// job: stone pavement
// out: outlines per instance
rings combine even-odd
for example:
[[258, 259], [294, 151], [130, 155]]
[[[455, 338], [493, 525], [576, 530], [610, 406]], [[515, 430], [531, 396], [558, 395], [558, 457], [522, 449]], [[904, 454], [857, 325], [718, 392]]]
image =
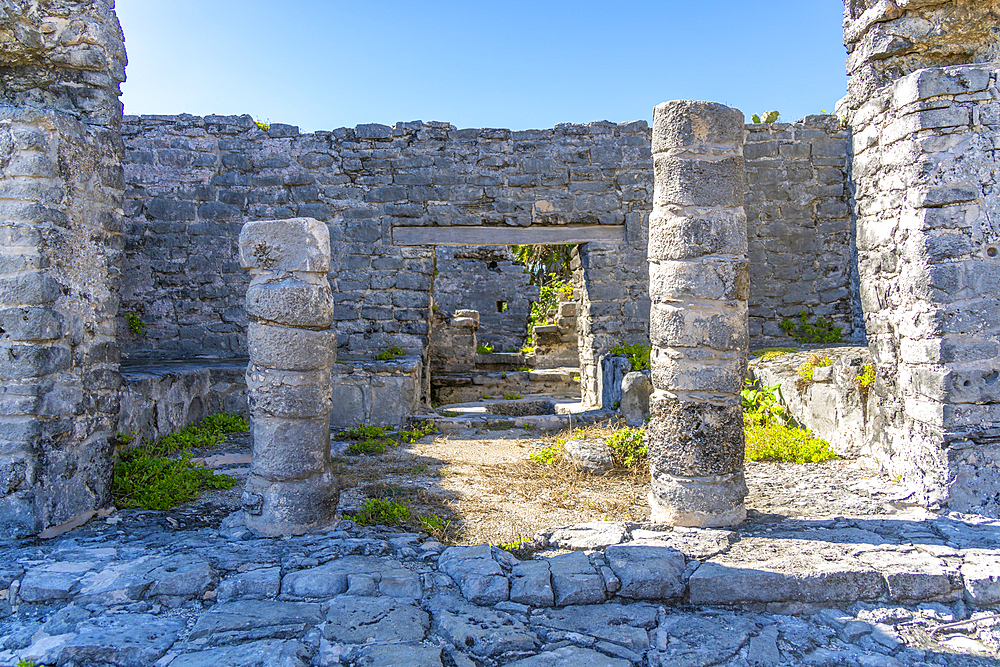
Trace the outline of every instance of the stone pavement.
[[21, 658], [49, 666], [292, 667], [310, 665], [466, 667], [503, 664], [519, 667], [837, 665], [1000, 665], [1000, 619], [992, 618], [1000, 604], [1000, 523], [919, 511], [900, 515], [817, 520], [758, 517], [738, 530], [704, 529], [671, 530], [651, 525], [603, 522], [544, 531], [536, 536], [537, 558], [523, 562], [493, 546], [446, 547], [426, 535], [383, 527], [359, 527], [346, 520], [324, 533], [292, 538], [258, 538], [226, 515], [228, 508], [201, 501], [169, 512], [123, 510], [47, 541], [25, 540], [0, 545], [0, 665], [15, 665]]

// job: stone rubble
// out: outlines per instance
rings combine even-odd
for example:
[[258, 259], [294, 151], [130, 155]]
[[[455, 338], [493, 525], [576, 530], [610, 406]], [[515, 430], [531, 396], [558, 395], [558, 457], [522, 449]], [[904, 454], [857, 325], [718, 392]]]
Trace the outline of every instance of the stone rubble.
[[[745, 667], [764, 665], [994, 665], [1000, 657], [1000, 619], [989, 618], [1000, 604], [1000, 523], [956, 515], [905, 514], [826, 519], [755, 517], [736, 530], [679, 528], [617, 522], [596, 522], [543, 531], [535, 537], [536, 559], [522, 561], [493, 546], [447, 547], [425, 534], [342, 521], [324, 533], [281, 538], [258, 537], [232, 519], [221, 520], [228, 507], [199, 504], [166, 513], [127, 509], [47, 541], [27, 539], [0, 545], [0, 665], [13, 665], [22, 659], [63, 667], [335, 666], [478, 667], [501, 665], [528, 667], [726, 665]], [[968, 624], [935, 630], [958, 620]]]

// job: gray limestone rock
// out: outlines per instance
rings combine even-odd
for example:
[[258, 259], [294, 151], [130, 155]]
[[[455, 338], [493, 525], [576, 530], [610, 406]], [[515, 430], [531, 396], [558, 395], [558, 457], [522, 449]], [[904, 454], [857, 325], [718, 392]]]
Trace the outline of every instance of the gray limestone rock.
[[564, 646], [538, 655], [508, 663], [508, 667], [631, 667], [631, 661], [611, 657], [588, 648], [573, 646]]
[[328, 640], [350, 644], [363, 644], [374, 638], [378, 641], [392, 643], [419, 642], [423, 640], [429, 625], [429, 615], [414, 605], [395, 598], [385, 597], [357, 597], [349, 595], [343, 595], [330, 600], [322, 636]]
[[650, 604], [626, 604], [609, 603], [605, 604], [569, 606], [561, 609], [547, 609], [533, 615], [530, 624], [540, 632], [546, 632], [550, 642], [565, 636], [565, 633], [576, 633], [614, 644], [634, 652], [641, 654], [650, 648], [649, 631], [656, 627], [657, 607]]
[[519, 562], [511, 571], [510, 588], [510, 598], [512, 602], [528, 605], [534, 607], [549, 607], [554, 605], [554, 595], [552, 587], [549, 565], [545, 559]]
[[550, 547], [578, 550], [591, 549], [602, 549], [608, 546], [624, 542], [627, 538], [627, 529], [624, 523], [618, 522], [597, 521], [549, 529], [536, 534], [535, 539]]
[[26, 602], [42, 602], [67, 598], [74, 587], [87, 573], [100, 566], [100, 562], [92, 561], [75, 562], [66, 561], [37, 566], [28, 570], [21, 581], [19, 592], [20, 599]]
[[611, 452], [603, 438], [569, 439], [563, 446], [563, 457], [579, 469], [591, 473], [597, 474], [607, 472], [614, 468]]
[[538, 645], [537, 637], [521, 622], [505, 614], [473, 605], [454, 595], [439, 595], [426, 601], [424, 607], [432, 614], [434, 630], [460, 649], [481, 657], [495, 657], [511, 651], [526, 651], [535, 649]]
[[146, 614], [106, 615], [81, 624], [75, 637], [65, 644], [59, 656], [59, 665], [73, 660], [77, 663], [108, 663], [121, 667], [146, 667], [156, 662], [174, 643], [185, 626], [184, 620], [177, 618], [161, 618]]
[[169, 665], [175, 667], [307, 667], [310, 663], [308, 658], [309, 652], [300, 641], [262, 640], [229, 647], [216, 648], [183, 654], [174, 659]]
[[281, 595], [294, 598], [331, 598], [348, 590], [349, 581], [354, 586], [360, 587], [362, 578], [372, 582], [371, 590], [392, 597], [418, 599], [422, 594], [422, 586], [419, 576], [395, 561], [363, 556], [346, 556], [316, 567], [288, 573], [283, 577], [281, 585]]
[[590, 604], [604, 601], [606, 597], [606, 590], [604, 578], [594, 567], [585, 553], [577, 551], [552, 557], [549, 561], [555, 606]]
[[652, 384], [648, 372], [633, 371], [626, 374], [622, 381], [621, 389], [620, 410], [625, 417], [629, 426], [636, 427], [644, 426], [649, 415], [649, 400], [652, 389]]
[[245, 224], [241, 230], [239, 242], [239, 260], [244, 269], [256, 269], [279, 273], [298, 271], [318, 273], [327, 273], [330, 269], [330, 234], [325, 224], [310, 218], [295, 218], [282, 220], [252, 221]]
[[682, 597], [685, 591], [685, 583], [683, 579], [686, 564], [684, 554], [675, 549], [664, 547], [618, 545], [608, 547], [605, 551], [605, 556], [610, 567], [621, 582], [617, 595], [621, 597], [635, 599], [669, 599]]
[[250, 641], [273, 638], [282, 639], [299, 635], [309, 628], [318, 624], [323, 620], [320, 604], [266, 600], [240, 600], [221, 603], [199, 617], [191, 632], [190, 639], [206, 638], [210, 645], [222, 645], [239, 641]]
[[671, 614], [662, 620], [657, 630], [657, 650], [649, 652], [647, 657], [651, 667], [703, 667], [714, 664], [724, 664], [738, 652], [757, 629], [756, 624], [748, 618], [731, 614], [710, 613], [686, 615]]
[[452, 547], [445, 550], [438, 561], [439, 570], [451, 576], [459, 586], [464, 597], [475, 604], [491, 605], [509, 598], [509, 583], [500, 564], [494, 559], [494, 555], [488, 544], [475, 547]]
[[364, 647], [360, 652], [360, 656], [355, 664], [359, 667], [442, 667], [442, 649], [439, 647], [399, 644], [377, 645]]
[[266, 567], [233, 574], [220, 581], [217, 592], [219, 600], [224, 601], [239, 598], [249, 599], [273, 597], [279, 594], [281, 579], [281, 567]]
[[961, 568], [961, 573], [965, 588], [965, 598], [967, 602], [980, 606], [994, 605], [1000, 602], [1000, 555], [994, 551], [978, 550], [971, 550], [964, 553], [964, 563]]

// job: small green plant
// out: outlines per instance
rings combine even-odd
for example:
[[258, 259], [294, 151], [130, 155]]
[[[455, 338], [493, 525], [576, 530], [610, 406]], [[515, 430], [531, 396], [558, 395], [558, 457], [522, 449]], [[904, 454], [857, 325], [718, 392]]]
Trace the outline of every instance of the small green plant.
[[562, 459], [562, 444], [557, 444], [542, 449], [541, 451], [529, 454], [529, 459], [536, 463], [546, 465], [553, 465]]
[[751, 118], [753, 123], [767, 123], [769, 124], [777, 122], [780, 115], [778, 111], [772, 110], [764, 112], [763, 116], [754, 113]]
[[524, 346], [520, 348], [520, 353], [525, 354], [530, 354], [534, 352], [534, 347], [533, 347], [529, 345]]
[[650, 366], [650, 360], [651, 346], [645, 344], [627, 343], [617, 343], [611, 350], [611, 354], [617, 356], [623, 356], [627, 357], [631, 364], [633, 371], [649, 370]]
[[485, 395], [485, 394], [481, 396], [481, 400], [492, 400], [493, 397], [490, 395]]
[[387, 499], [369, 498], [364, 502], [355, 515], [344, 514], [344, 518], [351, 520], [361, 526], [380, 525], [392, 526], [404, 523], [410, 519], [411, 514], [409, 509], [405, 504]]
[[377, 439], [369, 439], [353, 443], [346, 448], [345, 452], [351, 454], [371, 454], [384, 452], [387, 446], [394, 446], [397, 444], [393, 441], [388, 439], [375, 440]]
[[439, 413], [444, 417], [452, 418], [461, 416], [461, 412], [457, 411], [439, 410]]
[[523, 366], [518, 368], [519, 373], [520, 372], [530, 372], [532, 371], [531, 367]]
[[796, 348], [786, 347], [774, 347], [770, 348], [763, 348], [755, 351], [751, 351], [749, 354], [761, 361], [768, 361], [779, 357], [789, 353], [796, 352]]
[[802, 380], [813, 381], [813, 372], [815, 368], [826, 367], [832, 366], [833, 363], [829, 356], [820, 356], [814, 354], [798, 368], [798, 374]]
[[503, 542], [497, 545], [501, 549], [510, 553], [520, 551], [530, 540], [527, 538], [520, 537], [522, 538], [516, 538], [510, 542]]
[[648, 447], [644, 442], [645, 429], [628, 427], [619, 430], [604, 439], [611, 451], [613, 463], [616, 467], [631, 468], [644, 465], [648, 460]]
[[494, 350], [494, 346], [490, 343], [483, 343], [481, 344], [477, 344], [477, 353], [492, 353]]
[[269, 130], [270, 124], [259, 121], [255, 121], [256, 124], [259, 129], [265, 132]]
[[504, 400], [518, 400], [523, 398], [523, 394], [517, 393], [504, 393]]
[[508, 308], [508, 302], [504, 301], [500, 302], [500, 312], [503, 313], [507, 312]]
[[539, 325], [549, 323], [550, 319], [548, 314], [550, 310], [558, 309], [563, 298], [572, 300], [574, 292], [573, 283], [568, 280], [562, 280], [554, 273], [549, 273], [547, 277], [547, 284], [540, 285], [539, 300], [532, 302], [529, 317], [528, 334], [533, 342], [534, 328]]
[[620, 401], [614, 401], [611, 407], [612, 410], [616, 411], [620, 409], [621, 402]]
[[833, 324], [832, 320], [817, 315], [810, 323], [810, 316], [808, 311], [804, 309], [799, 311], [798, 320], [786, 319], [779, 324], [780, 328], [788, 335], [800, 343], [838, 343], [842, 341], [842, 328]]
[[857, 376], [857, 384], [861, 387], [867, 388], [874, 384], [876, 374], [876, 370], [874, 364], [865, 364], [862, 369], [862, 373]]
[[214, 433], [221, 434], [245, 432], [249, 432], [249, 426], [244, 418], [240, 415], [225, 413], [220, 413], [205, 417], [200, 423], [199, 426]]
[[425, 436], [436, 432], [436, 429], [432, 421], [426, 420], [419, 423], [415, 424], [413, 429], [400, 429], [396, 434], [400, 441], [409, 444], [413, 443]]
[[820, 462], [836, 457], [836, 453], [832, 451], [827, 441], [814, 437], [809, 430], [788, 424], [779, 419], [761, 420], [747, 419], [745, 414], [746, 458], [753, 461], [768, 460], [802, 463], [813, 463]]
[[789, 418], [780, 402], [780, 384], [765, 386], [758, 380], [752, 380], [746, 379], [745, 387], [741, 392], [741, 403], [746, 415], [750, 414], [752, 418], [768, 420], [775, 419], [785, 421]]
[[147, 325], [142, 321], [138, 314], [131, 312], [124, 312], [123, 315], [126, 320], [128, 331], [137, 337], [144, 337], [145, 335]]
[[385, 361], [392, 360], [399, 356], [404, 355], [405, 351], [401, 348], [397, 346], [392, 346], [375, 356], [375, 360]]
[[346, 430], [335, 436], [340, 440], [353, 440], [376, 439], [388, 437], [385, 427], [371, 426], [360, 426], [356, 428]]

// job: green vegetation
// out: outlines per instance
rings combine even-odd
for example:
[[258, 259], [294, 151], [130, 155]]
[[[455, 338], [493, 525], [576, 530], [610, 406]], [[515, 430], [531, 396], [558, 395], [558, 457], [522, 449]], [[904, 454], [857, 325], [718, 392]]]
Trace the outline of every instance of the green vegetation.
[[744, 428], [746, 440], [746, 458], [753, 461], [772, 460], [801, 463], [825, 461], [836, 456], [826, 441], [815, 437], [809, 431], [794, 424], [779, 402], [780, 385], [762, 386], [758, 381], [747, 381], [747, 388], [742, 391], [741, 396], [744, 413]]
[[798, 368], [798, 375], [804, 380], [813, 381], [813, 372], [815, 368], [826, 367], [832, 366], [833, 363], [829, 356], [820, 356], [814, 354]]
[[633, 371], [649, 370], [650, 366], [650, 360], [651, 346], [647, 344], [627, 343], [617, 343], [611, 350], [612, 355], [621, 356], [625, 356], [629, 359]]
[[841, 327], [834, 325], [833, 321], [818, 315], [810, 322], [810, 316], [808, 311], [803, 309], [798, 313], [798, 321], [787, 319], [783, 320], [779, 326], [785, 333], [797, 341], [803, 343], [839, 343], [843, 339]]
[[523, 398], [523, 394], [517, 393], [504, 393], [504, 400], [517, 400]]
[[534, 352], [534, 347], [533, 347], [529, 345], [525, 345], [520, 349], [520, 353], [525, 354], [530, 354]]
[[403, 443], [411, 444], [420, 438], [435, 432], [435, 428], [432, 422], [428, 420], [416, 424], [413, 429], [403, 429], [395, 430], [390, 426], [381, 427], [375, 426], [362, 426], [344, 431], [334, 436], [339, 440], [346, 440], [355, 441], [344, 451], [349, 454], [369, 454], [380, 453], [390, 446], [395, 447]]
[[141, 320], [139, 315], [132, 312], [124, 312], [123, 315], [126, 320], [128, 331], [137, 337], [141, 337], [145, 336], [146, 324]]
[[605, 442], [611, 451], [613, 463], [616, 467], [629, 468], [645, 465], [648, 460], [648, 447], [644, 442], [645, 431], [641, 428], [626, 427], [605, 438]]
[[490, 343], [485, 343], [483, 344], [477, 344], [477, 353], [492, 353], [494, 350], [494, 346]]
[[344, 518], [363, 526], [377, 525], [395, 526], [408, 521], [411, 515], [409, 508], [403, 503], [386, 499], [370, 498], [364, 502], [355, 515], [344, 514]]
[[862, 373], [857, 376], [857, 384], [861, 387], [869, 387], [874, 383], [876, 375], [876, 370], [874, 364], [865, 364], [862, 369]]
[[133, 442], [134, 434], [118, 434], [115, 439], [117, 458], [112, 481], [112, 495], [118, 508], [134, 507], [157, 510], [164, 510], [193, 499], [204, 489], [230, 488], [237, 482], [234, 478], [216, 473], [192, 461], [191, 449], [195, 447], [210, 447], [223, 442], [225, 433], [244, 432], [249, 428], [241, 416], [224, 414], [207, 417], [196, 425], [192, 425], [149, 444], [136, 446], [126, 451], [121, 450]]
[[568, 300], [573, 298], [573, 285], [570, 281], [561, 279], [554, 273], [550, 273], [545, 283], [540, 286], [539, 299], [531, 303], [531, 311], [529, 316], [528, 333], [532, 343], [534, 339], [534, 328], [540, 325], [552, 323], [549, 318], [549, 310], [558, 309], [564, 297]]
[[516, 552], [522, 549], [530, 540], [522, 537], [523, 538], [516, 538], [511, 542], [506, 542], [496, 545], [501, 549], [508, 552]]
[[529, 459], [536, 463], [547, 465], [553, 465], [562, 459], [562, 444], [557, 444], [542, 449], [541, 451], [529, 454]]
[[531, 283], [540, 286], [547, 282], [547, 277], [552, 276], [568, 281], [572, 276], [571, 262], [574, 245], [515, 245], [510, 247], [516, 261], [524, 265], [527, 273], [531, 276]]
[[404, 355], [405, 351], [401, 348], [397, 346], [392, 346], [375, 356], [375, 360], [385, 361], [392, 360], [399, 356]]
[[772, 110], [764, 112], [763, 116], [754, 113], [751, 118], [753, 123], [766, 123], [770, 124], [778, 121], [780, 115], [778, 111]]
[[259, 129], [265, 132], [269, 130], [270, 124], [259, 121], [255, 121], [256, 124]]
[[789, 353], [796, 352], [796, 348], [784, 347], [774, 347], [770, 348], [763, 348], [755, 351], [751, 351], [750, 355], [761, 361], [768, 361], [779, 357]]

